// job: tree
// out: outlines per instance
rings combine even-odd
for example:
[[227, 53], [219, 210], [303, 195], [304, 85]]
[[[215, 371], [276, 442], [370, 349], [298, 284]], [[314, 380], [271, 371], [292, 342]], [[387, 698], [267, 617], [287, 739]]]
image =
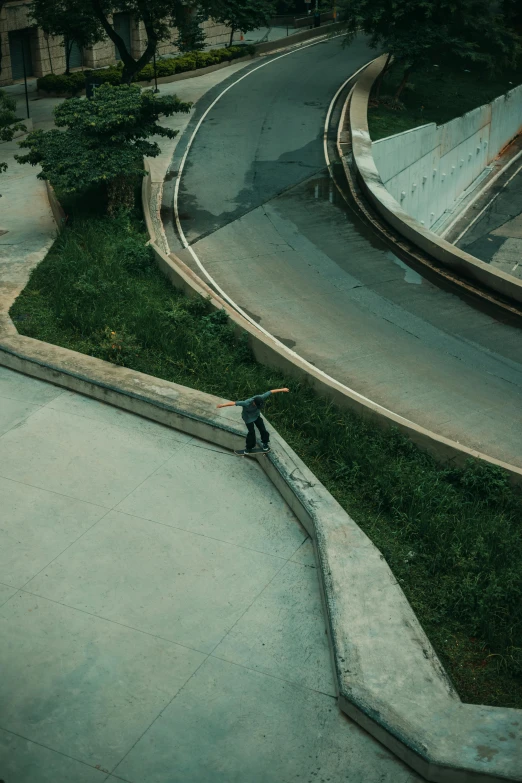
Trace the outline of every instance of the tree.
[[176, 23], [178, 32], [178, 36], [175, 42], [178, 49], [182, 52], [199, 51], [204, 49], [206, 40], [206, 35], [200, 24], [205, 21], [206, 17], [200, 10], [186, 6], [176, 16]]
[[438, 62], [442, 58], [451, 57], [476, 62], [492, 70], [515, 66], [521, 52], [521, 40], [508, 23], [501, 4], [489, 0], [403, 0], [350, 0], [348, 7], [348, 42], [352, 41], [359, 29], [370, 36], [370, 46], [388, 52], [403, 70], [403, 76], [394, 98], [399, 98], [411, 72]]
[[[20, 122], [16, 114], [16, 99], [7, 95], [4, 90], [0, 90], [0, 143], [8, 142], [12, 140], [16, 132], [25, 131], [27, 126]], [[0, 162], [0, 172], [5, 172], [7, 165], [5, 162]]]
[[[85, 7], [90, 9], [118, 50], [123, 64], [122, 83], [130, 84], [134, 75], [150, 62], [156, 51], [159, 43], [169, 39], [171, 34], [170, 28], [184, 22], [187, 8], [198, 5], [197, 0], [83, 0]], [[110, 20], [112, 14], [119, 11], [131, 13], [135, 22], [142, 22], [145, 28], [147, 39], [146, 48], [142, 55], [136, 59], [127, 48], [124, 41], [114, 28]], [[212, 5], [215, 0], [206, 0], [206, 4]]]
[[75, 42], [82, 49], [93, 45], [103, 39], [104, 33], [101, 24], [85, 4], [84, 0], [33, 0], [29, 12], [36, 25], [42, 29], [47, 35], [59, 36], [63, 37], [63, 45], [65, 50], [66, 74], [70, 74], [70, 62], [72, 46]]
[[275, 14], [275, 3], [271, 0], [215, 0], [215, 2], [207, 4], [209, 14], [215, 21], [231, 28], [229, 47], [232, 44], [235, 31], [247, 32], [267, 25]]
[[106, 84], [98, 87], [92, 100], [73, 98], [65, 101], [54, 109], [55, 125], [66, 130], [32, 131], [19, 145], [30, 152], [15, 157], [19, 163], [40, 164], [43, 170], [37, 176], [48, 181], [62, 194], [82, 193], [95, 184], [105, 184], [107, 188], [109, 213], [113, 215], [121, 208], [128, 209], [134, 204], [134, 189], [137, 179], [144, 175], [143, 156], [155, 157], [161, 152], [158, 144], [148, 140], [152, 135], [174, 138], [178, 132], [161, 126], [157, 122], [160, 115], [169, 116], [178, 112], [190, 112], [191, 104], [182, 102], [175, 96], [156, 96], [151, 90], [141, 91], [139, 87], [125, 85], [113, 86]]

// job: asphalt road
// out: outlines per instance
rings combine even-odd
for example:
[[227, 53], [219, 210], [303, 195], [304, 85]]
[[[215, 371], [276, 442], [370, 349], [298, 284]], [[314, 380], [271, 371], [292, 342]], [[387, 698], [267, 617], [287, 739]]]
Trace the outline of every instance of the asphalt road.
[[[439, 289], [408, 268], [347, 209], [329, 178], [323, 152], [323, 129], [328, 105], [342, 81], [375, 55], [361, 39], [344, 49], [341, 39], [332, 39], [274, 60], [234, 85], [206, 116], [189, 153], [180, 188], [179, 208], [183, 230], [203, 265], [230, 297], [267, 330], [325, 372], [359, 392], [418, 424], [510, 463], [522, 466], [522, 331], [476, 309], [452, 294]], [[193, 264], [186, 250], [183, 258]]]

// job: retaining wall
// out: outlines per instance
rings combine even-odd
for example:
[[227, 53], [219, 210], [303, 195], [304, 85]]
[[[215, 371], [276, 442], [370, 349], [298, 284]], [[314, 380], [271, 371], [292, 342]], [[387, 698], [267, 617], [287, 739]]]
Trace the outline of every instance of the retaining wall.
[[387, 190], [406, 212], [428, 228], [432, 227], [446, 210], [450, 210], [459, 197], [482, 173], [501, 151], [522, 129], [522, 84], [494, 101], [440, 126], [431, 123], [373, 142], [372, 153], [379, 175]]
[[[368, 130], [367, 110], [372, 85], [384, 66], [386, 56], [382, 56], [371, 63], [363, 73], [355, 85], [350, 101], [350, 111], [345, 114], [348, 119], [352, 143], [353, 160], [366, 196], [380, 214], [394, 229], [446, 267], [457, 273], [461, 277], [477, 283], [499, 294], [505, 299], [518, 304], [522, 303], [522, 281], [483, 262], [439, 237], [411, 215], [401, 203], [397, 201], [385, 186], [378, 169], [373, 155], [374, 149]], [[348, 164], [343, 157], [343, 166]], [[447, 144], [451, 144], [450, 135]]]

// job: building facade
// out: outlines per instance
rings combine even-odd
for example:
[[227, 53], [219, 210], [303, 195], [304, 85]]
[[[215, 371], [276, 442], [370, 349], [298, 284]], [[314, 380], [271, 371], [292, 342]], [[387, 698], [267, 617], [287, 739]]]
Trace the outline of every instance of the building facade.
[[[12, 0], [4, 5], [0, 11], [0, 45], [2, 54], [0, 76], [0, 86], [10, 85], [25, 78], [39, 77], [52, 73], [62, 74], [66, 67], [64, 42], [62, 38], [45, 34], [41, 29], [35, 26], [30, 17], [28, 0]], [[118, 61], [119, 54], [111, 40], [106, 38], [94, 46], [82, 51], [74, 44], [71, 53], [71, 68], [99, 68], [111, 65]], [[143, 24], [136, 21], [130, 13], [119, 13], [114, 15], [112, 22], [116, 30], [126, 43], [135, 59], [142, 54], [146, 45], [146, 34]], [[208, 45], [215, 46], [227, 43], [231, 32], [227, 27], [208, 20], [202, 26], [206, 33]], [[173, 41], [177, 40], [177, 32], [173, 27], [171, 39], [162, 43], [157, 49], [160, 56], [179, 53]]]

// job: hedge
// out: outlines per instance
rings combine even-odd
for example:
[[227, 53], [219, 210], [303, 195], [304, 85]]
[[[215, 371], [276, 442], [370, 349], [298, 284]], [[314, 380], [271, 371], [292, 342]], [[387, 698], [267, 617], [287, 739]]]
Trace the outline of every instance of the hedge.
[[[252, 46], [235, 46], [227, 48], [217, 49], [206, 52], [192, 52], [184, 55], [171, 58], [161, 59], [156, 62], [156, 73], [158, 78], [207, 67], [248, 55], [253, 56], [256, 48]], [[86, 81], [91, 77], [102, 83], [120, 84], [123, 67], [122, 63], [104, 69], [79, 71], [68, 75], [49, 74], [37, 79], [37, 90], [67, 96], [77, 95], [85, 89]], [[134, 76], [133, 81], [144, 81], [151, 82], [154, 78], [154, 67], [150, 63]]]

